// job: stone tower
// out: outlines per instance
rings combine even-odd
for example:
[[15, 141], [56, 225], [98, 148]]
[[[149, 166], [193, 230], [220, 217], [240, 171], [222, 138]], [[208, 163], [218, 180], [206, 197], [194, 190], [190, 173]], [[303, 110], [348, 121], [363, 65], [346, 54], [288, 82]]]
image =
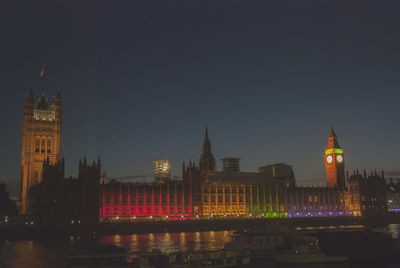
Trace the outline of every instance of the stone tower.
[[216, 164], [215, 159], [212, 153], [211, 148], [211, 144], [208, 137], [208, 129], [206, 126], [205, 137], [203, 144], [203, 152], [200, 159], [200, 163], [199, 166], [200, 170], [205, 171], [207, 171], [212, 170], [210, 171], [216, 170]]
[[332, 125], [330, 132], [328, 140], [328, 145], [325, 150], [325, 164], [327, 175], [327, 186], [331, 188], [335, 188], [336, 187], [340, 189], [344, 189], [345, 187], [344, 157], [343, 152], [340, 146]]
[[24, 103], [24, 110], [22, 134], [21, 169], [20, 187], [21, 215], [30, 214], [30, 202], [29, 191], [32, 186], [41, 182], [43, 170], [43, 161], [48, 159], [48, 163], [53, 165], [59, 162], [60, 158], [61, 142], [61, 128], [62, 106], [60, 92], [59, 90], [50, 106], [48, 99], [45, 95], [45, 76], [43, 68], [40, 74], [42, 78], [42, 91], [35, 106], [34, 94], [31, 86], [26, 96]]

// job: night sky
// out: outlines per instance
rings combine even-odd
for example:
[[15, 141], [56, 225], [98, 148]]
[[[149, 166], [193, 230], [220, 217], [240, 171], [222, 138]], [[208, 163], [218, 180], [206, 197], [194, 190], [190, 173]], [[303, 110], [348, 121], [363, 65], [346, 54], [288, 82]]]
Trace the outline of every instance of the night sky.
[[0, 48], [1, 128], [0, 181], [8, 181], [14, 195], [19, 181], [23, 108], [25, 94], [32, 83], [36, 99], [40, 92], [40, 70], [42, 63], [48, 66], [48, 95], [53, 96], [60, 87], [63, 101], [62, 151], [66, 158], [67, 176], [77, 177], [79, 159], [86, 155], [90, 160], [100, 156], [109, 177], [152, 175], [152, 159], [170, 158], [174, 176], [181, 176], [182, 161], [199, 161], [206, 123], [219, 170], [221, 166], [220, 159], [228, 156], [241, 158], [241, 171], [256, 171], [259, 166], [283, 161], [292, 165], [299, 184], [321, 184], [325, 182], [324, 149], [327, 144], [330, 125], [334, 126], [345, 155], [346, 170], [383, 168], [388, 176], [400, 176], [400, 1], [222, 1], [55, 1], [24, 1], [2, 0], [0, 4]]

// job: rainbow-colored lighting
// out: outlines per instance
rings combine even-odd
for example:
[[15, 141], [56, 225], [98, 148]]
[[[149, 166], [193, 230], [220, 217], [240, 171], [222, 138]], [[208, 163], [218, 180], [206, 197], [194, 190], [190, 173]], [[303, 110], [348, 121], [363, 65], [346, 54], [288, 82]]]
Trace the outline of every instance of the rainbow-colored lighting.
[[335, 149], [327, 149], [325, 152], [326, 155], [331, 154], [343, 154], [343, 150], [341, 149], [333, 148]]

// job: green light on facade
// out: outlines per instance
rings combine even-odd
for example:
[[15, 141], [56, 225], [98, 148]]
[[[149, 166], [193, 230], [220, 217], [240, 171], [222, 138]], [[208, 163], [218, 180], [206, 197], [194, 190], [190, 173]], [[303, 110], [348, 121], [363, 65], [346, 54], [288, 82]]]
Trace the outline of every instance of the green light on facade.
[[335, 149], [330, 149], [326, 150], [325, 154], [327, 155], [330, 154], [343, 154], [343, 150], [341, 149], [333, 148]]

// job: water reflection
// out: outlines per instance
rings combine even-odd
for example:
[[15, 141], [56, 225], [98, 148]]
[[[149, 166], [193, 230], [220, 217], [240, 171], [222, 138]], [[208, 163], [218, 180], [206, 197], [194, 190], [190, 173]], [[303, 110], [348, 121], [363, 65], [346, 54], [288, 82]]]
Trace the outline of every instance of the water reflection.
[[400, 225], [398, 224], [389, 224], [387, 227], [388, 232], [391, 234], [393, 239], [396, 239], [400, 238]]
[[232, 233], [232, 231], [220, 231], [216, 232], [210, 231], [212, 232], [191, 232], [152, 234], [126, 235], [102, 236], [97, 240], [98, 244], [113, 244], [127, 249], [129, 253], [140, 252], [150, 252], [154, 249], [159, 249], [164, 252], [186, 251], [207, 250], [221, 249], [225, 242], [229, 241]]
[[[231, 240], [232, 231], [211, 231], [209, 232], [200, 232], [148, 234], [115, 235], [109, 236], [102, 236], [92, 240], [78, 239], [77, 237], [67, 238], [65, 240], [41, 241], [22, 241], [4, 242], [0, 250], [0, 267], [38, 267], [42, 268], [53, 267], [62, 267], [62, 260], [68, 254], [85, 249], [92, 248], [101, 244], [113, 244], [117, 246], [125, 248], [129, 253], [142, 252], [149, 252], [156, 248], [164, 252], [208, 250], [213, 250], [223, 248], [224, 243]], [[396, 224], [392, 224], [387, 226], [386, 230], [390, 232], [394, 238], [399, 238], [400, 230], [400, 225]]]

